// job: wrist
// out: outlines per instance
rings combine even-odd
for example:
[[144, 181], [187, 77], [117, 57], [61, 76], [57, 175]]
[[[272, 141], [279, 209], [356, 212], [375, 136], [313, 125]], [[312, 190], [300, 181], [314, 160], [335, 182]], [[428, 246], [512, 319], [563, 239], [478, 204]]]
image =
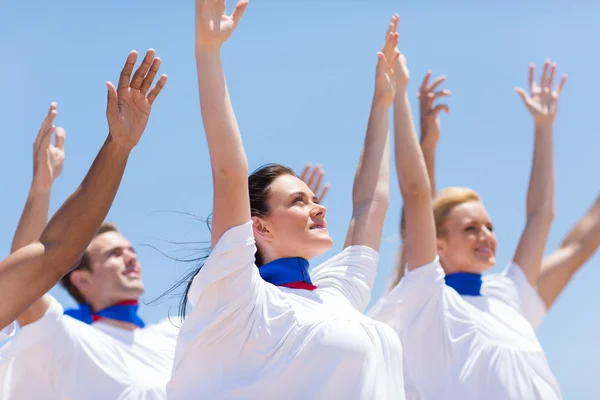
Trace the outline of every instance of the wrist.
[[535, 120], [534, 123], [535, 128], [535, 132], [548, 132], [552, 131], [553, 125], [553, 121], [541, 121]]
[[38, 196], [49, 195], [52, 187], [52, 181], [45, 180], [40, 178], [34, 174], [34, 177], [31, 184], [30, 191], [30, 196]]
[[195, 52], [196, 58], [200, 58], [204, 59], [206, 58], [210, 59], [213, 58], [220, 59], [220, 45], [216, 46], [212, 45], [200, 44], [196, 43]]
[[127, 144], [120, 140], [116, 140], [110, 132], [105, 142], [103, 147], [112, 154], [116, 157], [122, 158], [128, 158], [129, 155], [133, 147]]

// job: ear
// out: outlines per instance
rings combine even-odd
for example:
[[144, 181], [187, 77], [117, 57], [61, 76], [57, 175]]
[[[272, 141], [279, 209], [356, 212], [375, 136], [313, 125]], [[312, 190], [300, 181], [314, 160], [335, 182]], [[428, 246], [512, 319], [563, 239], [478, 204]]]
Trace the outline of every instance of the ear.
[[438, 238], [436, 239], [437, 247], [437, 252], [440, 257], [443, 256], [444, 253], [446, 248], [446, 242], [442, 239]]
[[84, 290], [90, 286], [92, 282], [92, 279], [90, 271], [84, 270], [76, 270], [71, 273], [69, 277], [71, 282], [80, 292]]
[[270, 241], [272, 240], [272, 235], [270, 231], [266, 220], [259, 217], [253, 216], [252, 218], [253, 224], [253, 228], [254, 234], [257, 239], [259, 238], [263, 240]]

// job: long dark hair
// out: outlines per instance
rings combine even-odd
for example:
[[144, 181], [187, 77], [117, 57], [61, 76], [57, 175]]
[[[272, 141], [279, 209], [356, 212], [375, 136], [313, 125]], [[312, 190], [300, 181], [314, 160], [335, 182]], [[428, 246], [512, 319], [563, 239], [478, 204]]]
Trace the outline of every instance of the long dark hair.
[[[249, 199], [251, 212], [251, 216], [266, 217], [269, 213], [268, 201], [270, 192], [270, 187], [277, 177], [284, 175], [291, 175], [297, 177], [292, 169], [282, 165], [276, 164], [269, 164], [261, 167], [254, 171], [248, 178]], [[185, 318], [187, 307], [187, 297], [191, 287], [194, 277], [199, 273], [210, 254], [210, 248], [200, 250], [201, 256], [194, 259], [188, 259], [183, 261], [196, 263], [196, 267], [188, 273], [174, 286], [166, 293], [170, 293], [180, 286], [185, 285], [185, 289], [179, 304], [179, 315], [182, 319]], [[258, 247], [255, 256], [255, 263], [258, 268], [264, 264], [264, 259]]]

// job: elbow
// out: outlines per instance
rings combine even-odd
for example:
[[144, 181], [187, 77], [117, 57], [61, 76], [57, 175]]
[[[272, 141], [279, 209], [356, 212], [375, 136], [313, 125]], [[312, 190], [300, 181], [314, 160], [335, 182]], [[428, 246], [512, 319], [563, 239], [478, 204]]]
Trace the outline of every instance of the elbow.
[[555, 215], [555, 209], [553, 201], [547, 201], [537, 206], [528, 208], [527, 215], [527, 221], [533, 220], [542, 221], [550, 225], [554, 221]]
[[427, 182], [410, 184], [406, 185], [401, 185], [400, 189], [403, 200], [405, 203], [410, 202], [422, 202], [420, 201], [431, 199], [432, 195], [431, 188], [428, 181]]
[[235, 181], [244, 180], [244, 181], [248, 179], [248, 165], [246, 160], [240, 160], [239, 162], [231, 163], [224, 165], [214, 166], [212, 170], [214, 179], [222, 181]]

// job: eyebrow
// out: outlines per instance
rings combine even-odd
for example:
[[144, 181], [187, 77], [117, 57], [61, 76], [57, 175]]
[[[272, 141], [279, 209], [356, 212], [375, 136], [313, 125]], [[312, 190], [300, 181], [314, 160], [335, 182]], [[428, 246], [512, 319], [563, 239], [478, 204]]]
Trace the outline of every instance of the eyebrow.
[[111, 247], [110, 249], [106, 250], [103, 254], [103, 256], [106, 256], [118, 249], [124, 250], [122, 249], [128, 249], [132, 251], [137, 254], [137, 253], [135, 249], [132, 245], [126, 246], [122, 246], [118, 245], [118, 246]]

